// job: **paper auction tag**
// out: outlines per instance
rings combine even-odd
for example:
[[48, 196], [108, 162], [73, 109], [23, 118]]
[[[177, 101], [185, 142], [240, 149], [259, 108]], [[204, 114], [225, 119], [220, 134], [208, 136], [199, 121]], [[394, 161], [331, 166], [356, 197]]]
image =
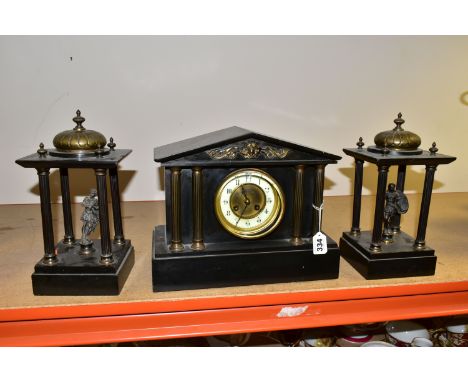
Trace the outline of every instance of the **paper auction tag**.
[[316, 255], [326, 254], [327, 252], [327, 240], [325, 235], [319, 231], [313, 237], [313, 254]]

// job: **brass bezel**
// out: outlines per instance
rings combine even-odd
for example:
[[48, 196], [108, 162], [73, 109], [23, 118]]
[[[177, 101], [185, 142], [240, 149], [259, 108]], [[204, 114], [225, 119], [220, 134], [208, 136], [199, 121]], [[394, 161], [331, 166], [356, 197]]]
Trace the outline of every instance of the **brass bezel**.
[[[263, 237], [272, 232], [281, 222], [285, 211], [285, 197], [280, 185], [278, 183], [272, 176], [264, 171], [254, 168], [244, 168], [232, 172], [225, 177], [217, 189], [214, 201], [215, 213], [218, 220], [222, 227], [230, 233], [237, 237], [244, 239], [255, 239]], [[221, 209], [221, 194], [227, 183], [238, 176], [239, 173], [249, 172], [261, 174], [262, 179], [266, 180], [271, 186], [275, 194], [275, 203], [273, 207], [274, 211], [270, 216], [270, 218], [261, 225], [253, 229], [236, 227], [226, 220]]]

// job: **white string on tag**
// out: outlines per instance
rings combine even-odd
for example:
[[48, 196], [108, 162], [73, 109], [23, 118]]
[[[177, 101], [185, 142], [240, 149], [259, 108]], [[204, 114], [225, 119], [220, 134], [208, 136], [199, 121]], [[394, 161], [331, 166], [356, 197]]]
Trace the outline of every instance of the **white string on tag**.
[[326, 235], [324, 235], [321, 231], [322, 214], [324, 205], [322, 201], [322, 203], [319, 208], [313, 204], [312, 205], [315, 210], [319, 212], [319, 217], [318, 232], [314, 235], [312, 240], [313, 246], [313, 251], [314, 255], [326, 254], [328, 249], [327, 246], [327, 240]]
[[318, 231], [321, 232], [321, 226], [322, 214], [324, 205], [323, 201], [320, 206], [321, 207], [318, 207], [313, 204], [312, 205], [315, 210], [319, 212], [319, 218]]

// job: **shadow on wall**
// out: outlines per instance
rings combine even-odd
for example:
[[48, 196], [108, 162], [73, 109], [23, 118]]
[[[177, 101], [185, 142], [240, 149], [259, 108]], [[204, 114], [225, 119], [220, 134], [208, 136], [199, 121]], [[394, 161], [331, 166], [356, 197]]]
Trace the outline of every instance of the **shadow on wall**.
[[[416, 166], [407, 166], [404, 190], [419, 193], [421, 193], [423, 188], [425, 175], [425, 166], [418, 166], [423, 172], [417, 172], [412, 168]], [[377, 186], [378, 175], [377, 166], [370, 164], [364, 165], [363, 178], [363, 189], [370, 191], [372, 195], [375, 195]], [[354, 167], [339, 168], [339, 171], [349, 179], [349, 194], [352, 195], [354, 190], [354, 184], [355, 168]], [[392, 182], [396, 184], [397, 180], [397, 166], [391, 166], [388, 176], [388, 183]], [[437, 190], [445, 184], [435, 179], [433, 185], [433, 190]]]
[[[96, 177], [93, 169], [69, 169], [69, 177], [70, 191], [72, 203], [81, 203], [83, 198], [89, 194], [91, 189], [96, 189]], [[51, 203], [57, 203], [61, 201], [60, 171], [56, 169], [51, 172], [49, 177], [51, 198]], [[131, 170], [119, 170], [118, 174], [119, 178], [119, 185], [121, 196], [128, 186], [135, 175], [137, 171]], [[35, 195], [39, 195], [39, 183], [36, 183], [29, 191]], [[111, 202], [109, 177], [107, 177], [107, 191], [108, 201]]]
[[329, 178], [325, 177], [324, 182], [324, 190], [329, 190], [333, 188], [336, 184], [336, 183]]
[[468, 106], [468, 91], [463, 92], [460, 96], [460, 102], [464, 105]]

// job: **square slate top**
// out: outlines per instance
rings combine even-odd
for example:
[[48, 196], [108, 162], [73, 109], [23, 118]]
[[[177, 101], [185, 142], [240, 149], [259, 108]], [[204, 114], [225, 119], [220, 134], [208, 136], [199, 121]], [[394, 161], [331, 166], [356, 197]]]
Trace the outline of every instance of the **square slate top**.
[[37, 152], [14, 161], [21, 166], [27, 168], [112, 168], [117, 167], [118, 163], [133, 151], [129, 149], [115, 149], [108, 154], [101, 157], [94, 156], [90, 157], [73, 158], [67, 157], [59, 157], [48, 154], [45, 156], [40, 156]]
[[456, 160], [456, 157], [439, 154], [432, 154], [428, 151], [424, 151], [418, 155], [398, 155], [393, 154], [383, 155], [380, 153], [369, 152], [366, 148], [345, 148], [343, 150], [346, 154], [358, 159], [379, 165], [433, 165], [448, 164]]

